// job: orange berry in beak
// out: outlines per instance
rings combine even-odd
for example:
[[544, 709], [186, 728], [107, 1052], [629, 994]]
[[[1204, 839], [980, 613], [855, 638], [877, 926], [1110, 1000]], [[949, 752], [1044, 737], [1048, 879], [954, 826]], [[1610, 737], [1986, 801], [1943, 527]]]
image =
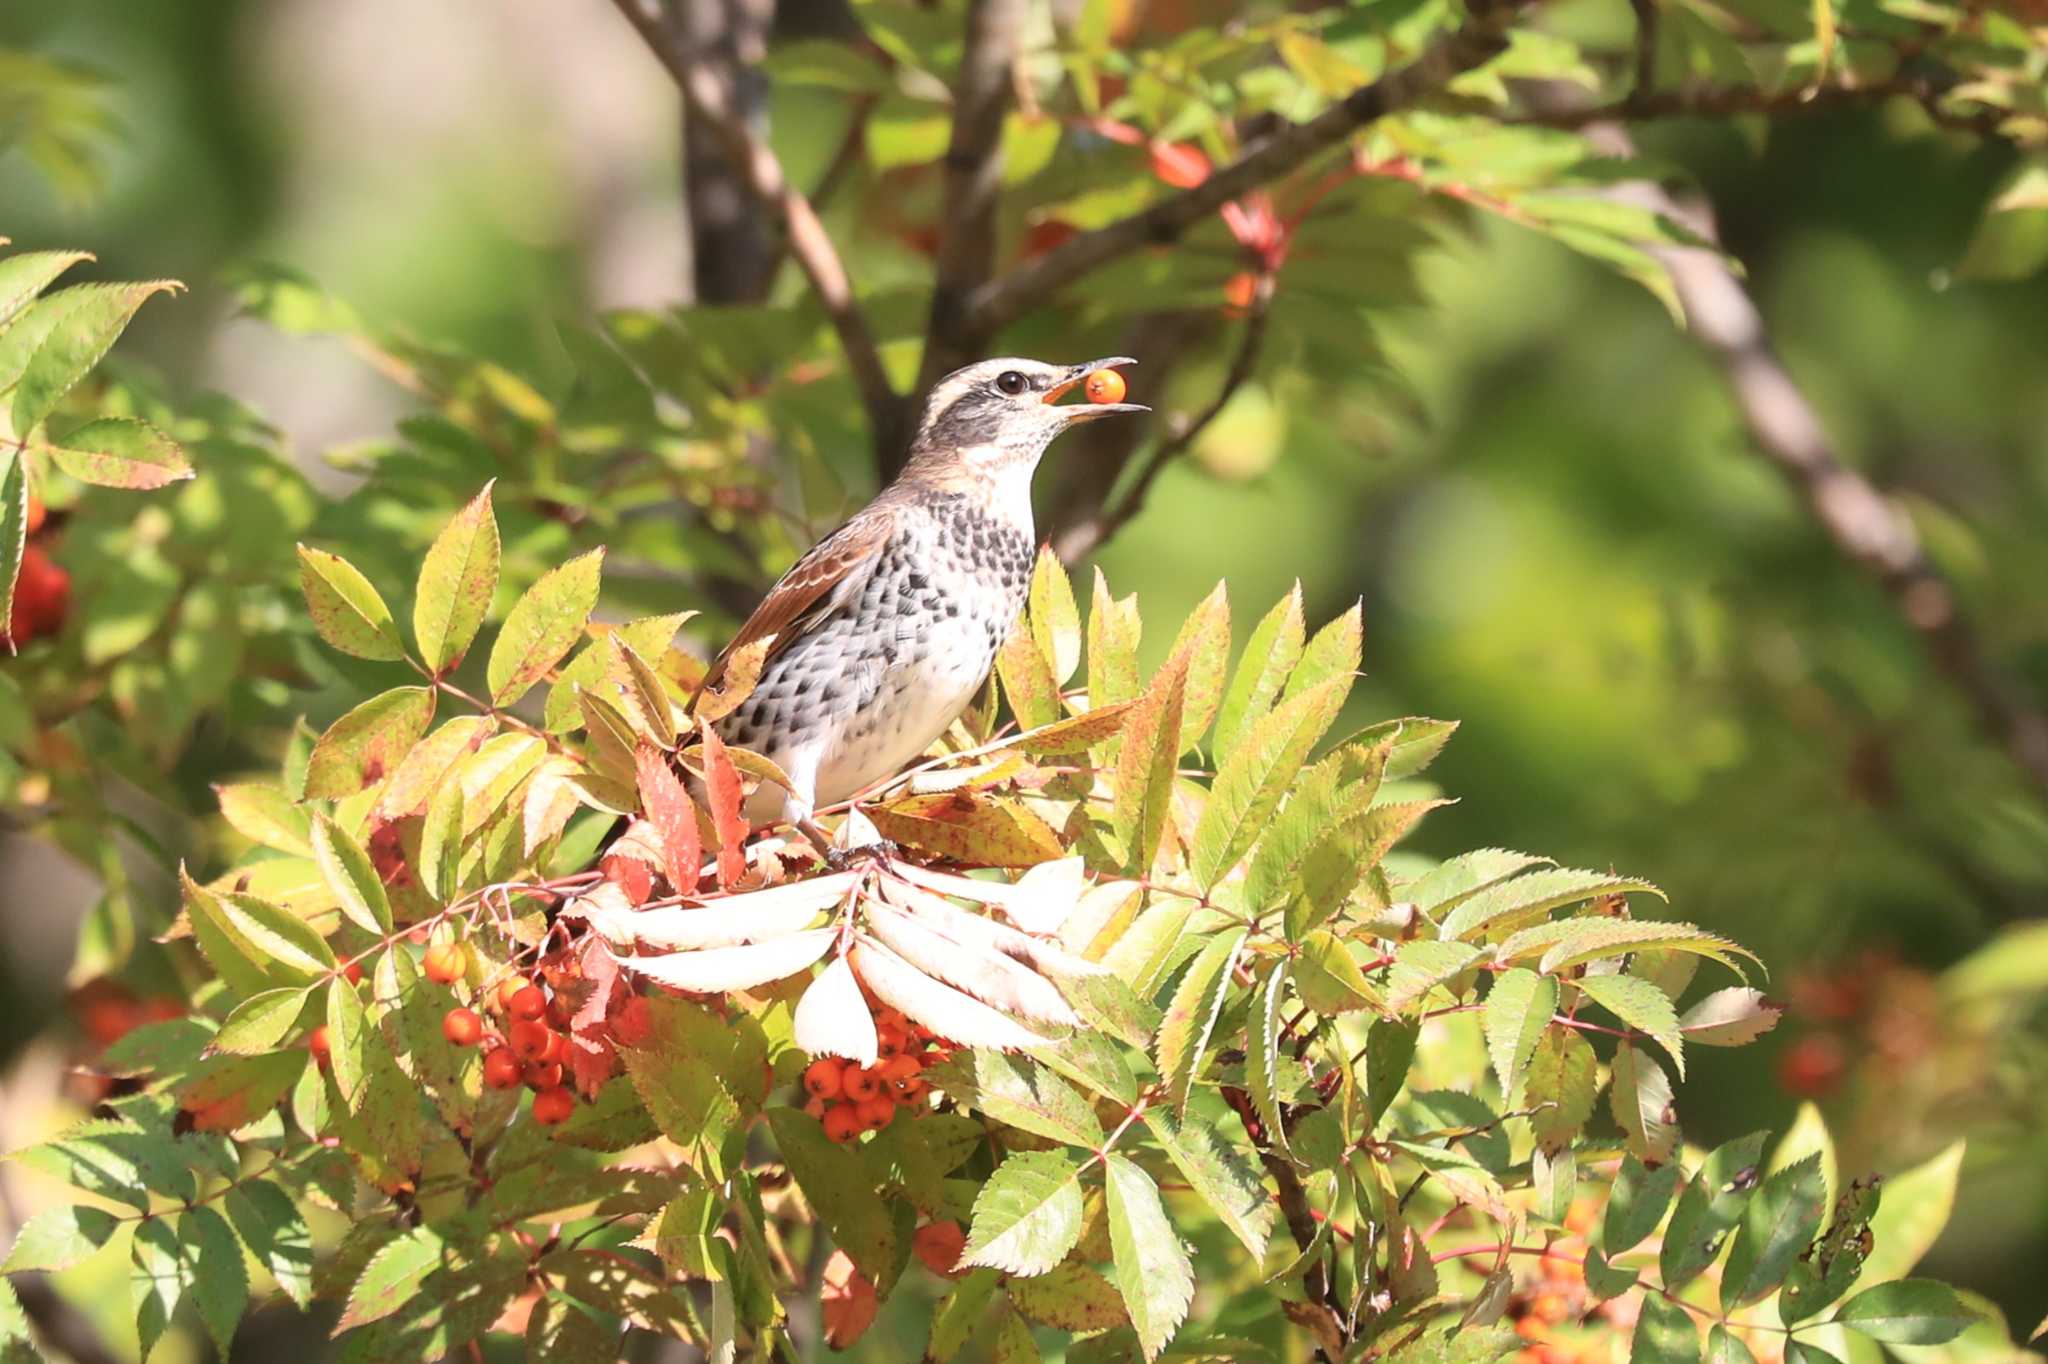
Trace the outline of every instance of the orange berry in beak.
[[1088, 402], [1096, 404], [1120, 403], [1126, 395], [1127, 387], [1125, 380], [1119, 373], [1111, 370], [1100, 370], [1087, 375], [1083, 385], [1083, 390]]

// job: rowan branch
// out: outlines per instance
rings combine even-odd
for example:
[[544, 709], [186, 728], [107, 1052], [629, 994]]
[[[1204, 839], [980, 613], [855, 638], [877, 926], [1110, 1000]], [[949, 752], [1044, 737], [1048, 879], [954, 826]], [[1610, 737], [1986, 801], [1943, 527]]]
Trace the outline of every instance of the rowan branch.
[[1708, 86], [1666, 90], [1639, 89], [1618, 100], [1602, 105], [1545, 107], [1501, 118], [1502, 124], [1575, 130], [1677, 117], [1716, 118], [1752, 114], [1781, 118], [1874, 106], [1895, 98], [1910, 98], [1940, 127], [2002, 139], [2008, 112], [1987, 108], [1973, 112], [1946, 108], [1941, 103], [1941, 90], [1923, 74], [1901, 75], [1861, 86], [1838, 85], [1773, 91], [1749, 86]]
[[904, 406], [887, 379], [876, 344], [852, 292], [849, 277], [833, 243], [809, 200], [791, 185], [776, 155], [736, 111], [730, 90], [711, 65], [689, 49], [677, 25], [656, 0], [612, 0], [675, 81], [690, 113], [715, 134], [756, 200], [781, 223], [789, 247], [831, 323], [867, 412], [878, 457], [900, 446]]
[[1470, 5], [1471, 14], [1459, 28], [1430, 45], [1414, 61], [1358, 89], [1306, 123], [1285, 123], [1238, 159], [1195, 186], [1107, 226], [1080, 235], [975, 290], [967, 305], [967, 330], [976, 344], [983, 344], [994, 332], [1089, 272], [1144, 247], [1170, 242], [1235, 198], [1294, 171], [1360, 129], [1437, 93], [1452, 79], [1485, 63], [1506, 48], [1505, 32], [1512, 17], [1531, 0], [1492, 0]]
[[1027, 8], [1023, 0], [972, 0], [967, 16], [964, 51], [954, 96], [954, 117], [944, 165], [944, 202], [935, 261], [934, 290], [919, 383], [920, 392], [948, 372], [977, 357], [979, 349], [968, 323], [968, 299], [993, 276], [996, 264], [997, 218], [1003, 166], [1002, 131], [1013, 85], [1012, 77]]
[[[1983, 732], [1999, 744], [2043, 794], [2048, 796], [2048, 713], [2021, 696], [1985, 657], [1946, 577], [1927, 556], [1910, 522], [1869, 479], [1843, 462], [1811, 402], [1773, 350], [1758, 307], [1722, 252], [1698, 247], [1649, 247], [1668, 272], [1690, 331], [1720, 367], [1755, 450], [1777, 468], [1803, 500], [1810, 515], [1842, 555], [1874, 580], [1937, 668], [1969, 703]], [[1719, 242], [1711, 207], [1703, 201], [1680, 203], [1653, 181], [1614, 186], [1607, 194], [1669, 216], [1711, 244]], [[1632, 141], [1618, 123], [1588, 128], [1589, 138], [1618, 158], [1633, 155]]]
[[1266, 331], [1274, 284], [1271, 273], [1257, 276], [1234, 357], [1214, 398], [1195, 417], [1182, 419], [1168, 439], [1162, 443], [1121, 499], [1068, 527], [1054, 539], [1054, 551], [1062, 561], [1071, 563], [1087, 556], [1140, 513], [1159, 474], [1189, 449], [1202, 432], [1221, 414], [1237, 391], [1256, 370]]

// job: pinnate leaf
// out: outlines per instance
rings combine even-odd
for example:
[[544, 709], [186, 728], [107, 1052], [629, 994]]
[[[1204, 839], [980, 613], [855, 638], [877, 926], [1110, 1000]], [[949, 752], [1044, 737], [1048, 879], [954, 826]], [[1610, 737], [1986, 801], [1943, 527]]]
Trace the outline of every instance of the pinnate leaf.
[[1245, 1247], [1254, 1264], [1263, 1258], [1274, 1218], [1274, 1200], [1249, 1160], [1211, 1124], [1199, 1119], [1179, 1120], [1170, 1110], [1154, 1106], [1143, 1113], [1144, 1126], [1195, 1193]]
[[[1648, 882], [1596, 872], [1564, 868], [1542, 868], [1478, 890], [1449, 910], [1440, 921], [1443, 937], [1474, 940], [1503, 934], [1545, 917], [1553, 910], [1598, 896], [1632, 892], [1663, 894]], [[1508, 858], [1519, 858], [1521, 854], [1503, 854]]]
[[1485, 1002], [1481, 1020], [1489, 1051], [1504, 1096], [1513, 1096], [1545, 1031], [1556, 1011], [1559, 989], [1555, 977], [1540, 976], [1523, 968], [1513, 968], [1497, 976]]
[[1942, 1344], [1954, 1339], [1979, 1319], [1949, 1285], [1929, 1279], [1908, 1278], [1868, 1287], [1845, 1302], [1834, 1319], [1865, 1336], [1888, 1344], [1926, 1346]]
[[344, 914], [364, 931], [380, 937], [392, 931], [393, 918], [382, 881], [366, 850], [347, 832], [326, 815], [316, 815], [312, 827], [313, 856], [329, 889], [333, 892]]
[[1574, 982], [1580, 990], [1623, 1022], [1655, 1039], [1670, 1053], [1682, 1079], [1685, 1071], [1679, 1020], [1670, 998], [1657, 986], [1646, 979], [1629, 975], [1587, 975]]
[[1157, 1068], [1166, 1081], [1168, 1102], [1176, 1114], [1185, 1110], [1192, 1087], [1194, 1076], [1207, 1049], [1247, 935], [1241, 928], [1212, 937], [1203, 947], [1177, 985], [1160, 1026], [1155, 1052]]
[[494, 644], [487, 663], [486, 682], [492, 703], [501, 707], [512, 703], [567, 655], [582, 636], [599, 592], [604, 551], [600, 546], [542, 575], [512, 606]]
[[1146, 1172], [1123, 1156], [1111, 1153], [1105, 1161], [1106, 1206], [1113, 1254], [1112, 1261], [1115, 1278], [1146, 1359], [1156, 1359], [1186, 1316], [1193, 1295], [1194, 1281], [1191, 1262], [1165, 1213], [1156, 1184]]
[[81, 482], [99, 486], [136, 490], [156, 489], [194, 476], [194, 470], [178, 443], [148, 423], [131, 418], [102, 418], [85, 424], [65, 434], [60, 442], [40, 446], [59, 468]]
[[1079, 667], [1082, 647], [1082, 634], [1077, 605], [1067, 573], [1049, 546], [1042, 546], [1035, 564], [1029, 591], [1029, 616], [1032, 636], [1041, 655], [1050, 666], [1050, 674], [1056, 687], [1065, 686]]
[[1300, 585], [1297, 580], [1287, 595], [1254, 627], [1218, 710], [1213, 747], [1219, 762], [1227, 762], [1245, 731], [1269, 711], [1301, 656], [1306, 635]]
[[1629, 1149], [1648, 1163], [1661, 1163], [1672, 1158], [1679, 1138], [1671, 1081], [1654, 1058], [1629, 1041], [1619, 1044], [1612, 1065], [1610, 1100], [1615, 1120], [1627, 1136]]
[[1362, 660], [1363, 629], [1362, 601], [1323, 627], [1308, 641], [1283, 691], [1283, 700], [1296, 696], [1332, 676], [1356, 673]]
[[1524, 1084], [1525, 1104], [1538, 1110], [1529, 1119], [1537, 1141], [1544, 1150], [1553, 1153], [1563, 1150], [1580, 1132], [1592, 1111], [1597, 1094], [1597, 1060], [1591, 1047], [1576, 1030], [1554, 1025], [1545, 1029], [1530, 1060]]
[[983, 1265], [1017, 1275], [1031, 1276], [1048, 1272], [1072, 1249], [1080, 1234], [1083, 1209], [1076, 1164], [1061, 1150], [1011, 1153], [983, 1186], [975, 1202], [970, 1234], [960, 1261], [961, 1265]]
[[1722, 1275], [1721, 1301], [1728, 1310], [1763, 1297], [1780, 1286], [1797, 1255], [1807, 1247], [1820, 1223], [1827, 1199], [1820, 1155], [1816, 1152], [1770, 1175], [1751, 1197]]
[[1185, 655], [1174, 655], [1126, 716], [1113, 784], [1112, 828], [1127, 852], [1125, 868], [1141, 876], [1150, 869], [1162, 839], [1170, 809], [1187, 677]]
[[388, 607], [369, 580], [345, 558], [301, 543], [297, 548], [300, 581], [312, 623], [322, 639], [335, 649], [353, 656], [378, 661], [395, 661], [404, 658], [404, 649]]
[[1681, 1172], [1675, 1164], [1666, 1164], [1650, 1169], [1632, 1153], [1625, 1158], [1612, 1187], [1604, 1219], [1602, 1249], [1610, 1258], [1636, 1247], [1654, 1231], [1669, 1207]]
[[772, 1108], [767, 1116], [778, 1146], [800, 1188], [839, 1247], [869, 1276], [885, 1284], [890, 1276], [897, 1241], [893, 1221], [858, 1151], [829, 1141], [817, 1120], [792, 1109]]
[[113, 1214], [91, 1205], [75, 1204], [49, 1208], [34, 1215], [22, 1226], [4, 1262], [0, 1262], [0, 1272], [39, 1271], [56, 1273], [79, 1263], [106, 1245], [121, 1224]]
[[1760, 1132], [1726, 1142], [1707, 1157], [1700, 1170], [1682, 1187], [1663, 1239], [1658, 1265], [1666, 1287], [1677, 1290], [1698, 1276], [1725, 1247], [1727, 1233], [1741, 1220], [1757, 1183], [1766, 1135]]
[[307, 761], [305, 796], [318, 799], [343, 799], [382, 779], [396, 767], [424, 735], [434, 716], [436, 693], [428, 687], [402, 687], [381, 693], [344, 714], [318, 738]]
[[1251, 724], [1242, 744], [1224, 762], [1212, 784], [1210, 794], [1192, 838], [1190, 868], [1203, 892], [1208, 892], [1254, 846], [1312, 750], [1335, 719], [1350, 689], [1350, 675], [1334, 676], [1297, 695]]
[[1629, 1364], [1700, 1364], [1701, 1345], [1698, 1327], [1684, 1307], [1659, 1295], [1645, 1293], [1631, 1346]]
[[500, 556], [500, 539], [492, 504], [493, 480], [456, 514], [437, 537], [424, 558], [417, 583], [413, 617], [413, 635], [428, 669], [438, 675], [460, 662], [475, 637], [489, 607], [496, 588]]
[[144, 302], [155, 293], [180, 290], [184, 287], [174, 279], [141, 282], [77, 285], [44, 299], [42, 307], [52, 307], [55, 315], [42, 339], [29, 356], [13, 389], [12, 426], [17, 436], [24, 437], [54, 409], [61, 398], [100, 361]]

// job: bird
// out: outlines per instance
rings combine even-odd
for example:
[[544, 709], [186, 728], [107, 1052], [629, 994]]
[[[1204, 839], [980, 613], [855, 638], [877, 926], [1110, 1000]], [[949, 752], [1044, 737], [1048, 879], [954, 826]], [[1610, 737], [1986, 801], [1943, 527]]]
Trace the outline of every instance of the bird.
[[767, 641], [757, 683], [737, 707], [713, 723], [721, 740], [768, 758], [789, 778], [787, 786], [765, 779], [746, 804], [746, 819], [756, 827], [783, 820], [817, 837], [811, 815], [897, 773], [928, 749], [977, 695], [1026, 600], [1036, 552], [1030, 491], [1034, 473], [1050, 442], [1068, 429], [1092, 420], [1150, 410], [1130, 402], [1057, 403], [1092, 374], [1137, 362], [1119, 355], [1068, 367], [1012, 356], [959, 368], [937, 382], [925, 400], [902, 473], [867, 505], [805, 553], [777, 582], [709, 667], [697, 694], [720, 685], [737, 652]]

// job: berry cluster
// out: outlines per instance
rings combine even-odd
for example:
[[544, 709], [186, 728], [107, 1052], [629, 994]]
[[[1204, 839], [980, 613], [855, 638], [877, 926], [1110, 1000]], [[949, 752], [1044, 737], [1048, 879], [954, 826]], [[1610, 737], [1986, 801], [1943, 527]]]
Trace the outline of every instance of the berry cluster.
[[853, 1142], [865, 1131], [877, 1131], [889, 1125], [899, 1108], [909, 1110], [913, 1117], [927, 1109], [931, 1085], [922, 1075], [927, 1066], [951, 1054], [953, 1045], [892, 1009], [881, 1009], [875, 1017], [878, 1038], [877, 1061], [865, 1067], [839, 1057], [820, 1057], [803, 1072], [803, 1087], [810, 1097], [804, 1110], [822, 1121], [826, 1135], [837, 1143]]

